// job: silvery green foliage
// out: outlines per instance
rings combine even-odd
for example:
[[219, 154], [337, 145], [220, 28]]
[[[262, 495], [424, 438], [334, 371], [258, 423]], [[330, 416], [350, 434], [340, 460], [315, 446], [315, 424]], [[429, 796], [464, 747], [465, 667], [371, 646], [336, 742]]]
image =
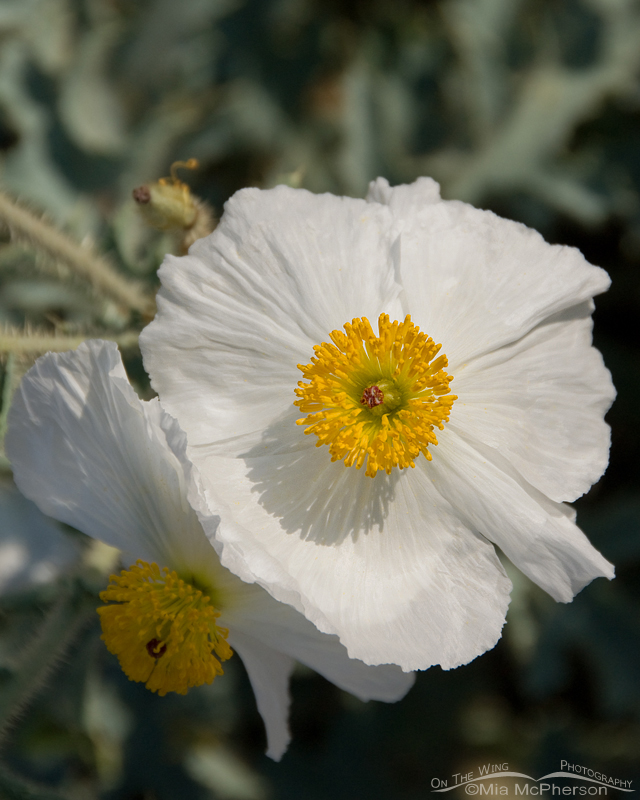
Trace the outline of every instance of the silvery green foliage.
[[260, 181], [268, 186], [297, 171], [306, 188], [362, 196], [370, 179], [383, 173], [394, 183], [430, 174], [443, 183], [446, 195], [478, 203], [490, 192], [525, 191], [582, 221], [603, 220], [620, 201], [613, 186], [599, 192], [590, 187], [598, 172], [597, 152], [565, 152], [578, 126], [601, 111], [604, 103], [614, 98], [632, 99], [639, 65], [640, 13], [634, 0], [592, 0], [545, 5], [519, 0], [451, 0], [437, 5], [373, 3], [359, 26], [339, 14], [315, 14], [312, 0], [280, 0], [264, 3], [235, 0], [196, 0], [181, 7], [164, 0], [117, 5], [98, 0], [73, 5], [67, 0], [4, 1], [0, 21], [5, 39], [0, 67], [0, 103], [5, 123], [19, 139], [3, 156], [4, 184], [79, 231], [97, 230], [96, 205], [86, 196], [97, 189], [110, 192], [112, 201], [123, 202], [134, 185], [166, 173], [169, 161], [188, 152], [209, 167], [243, 153], [260, 154]]

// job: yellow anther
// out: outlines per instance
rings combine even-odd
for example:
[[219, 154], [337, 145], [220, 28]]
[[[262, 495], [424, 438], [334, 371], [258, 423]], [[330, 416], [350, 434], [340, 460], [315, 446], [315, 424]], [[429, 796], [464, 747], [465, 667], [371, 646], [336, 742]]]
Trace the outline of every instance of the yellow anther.
[[212, 682], [217, 675], [224, 674], [220, 663], [234, 654], [227, 642], [228, 630], [215, 624], [220, 612], [212, 605], [210, 597], [165, 568], [161, 570], [158, 565], [139, 561], [131, 568], [111, 577], [109, 586], [100, 595], [101, 600], [111, 604], [98, 608], [103, 631], [102, 638], [110, 652], [117, 656], [124, 672], [132, 680], [146, 683], [147, 688], [162, 695], [170, 691], [185, 695], [189, 688]]
[[445, 355], [437, 356], [441, 347], [412, 323], [409, 314], [403, 322], [390, 321], [388, 314], [380, 314], [376, 336], [367, 318], [356, 318], [344, 325], [345, 333], [335, 330], [330, 333], [331, 344], [324, 342], [314, 347], [315, 356], [308, 365], [298, 365], [307, 383], [300, 381], [295, 392], [298, 398], [294, 403], [307, 417], [297, 420], [297, 424], [307, 426], [305, 434], [314, 433], [318, 438], [317, 447], [327, 443], [333, 461], [344, 459], [345, 465], [360, 469], [366, 461], [366, 476], [374, 477], [381, 469], [388, 474], [395, 465], [401, 469], [415, 466], [414, 459], [421, 453], [431, 461], [428, 444], [437, 445], [434, 427], [442, 430], [457, 397], [450, 393], [449, 384], [453, 378], [444, 371], [448, 363]]

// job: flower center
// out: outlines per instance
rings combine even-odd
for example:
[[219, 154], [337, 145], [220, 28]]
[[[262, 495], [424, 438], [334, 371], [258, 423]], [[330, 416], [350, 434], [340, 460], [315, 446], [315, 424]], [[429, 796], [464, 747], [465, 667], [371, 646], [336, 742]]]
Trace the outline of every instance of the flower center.
[[346, 465], [360, 469], [366, 461], [366, 476], [374, 477], [380, 469], [389, 474], [395, 465], [401, 469], [415, 466], [414, 460], [421, 453], [430, 461], [429, 444], [438, 445], [433, 428], [443, 429], [443, 423], [448, 421], [452, 405], [457, 397], [450, 393], [449, 383], [453, 378], [444, 371], [448, 363], [445, 354], [436, 358], [441, 347], [412, 323], [409, 314], [403, 322], [390, 321], [388, 314], [381, 314], [378, 321], [379, 336], [375, 335], [367, 318], [357, 318], [344, 325], [345, 333], [335, 330], [329, 335], [333, 344], [324, 342], [314, 347], [315, 356], [308, 365], [298, 365], [308, 383], [301, 381], [295, 391], [299, 399], [293, 403], [308, 415], [296, 423], [307, 426], [305, 434], [314, 433], [318, 438], [317, 446], [328, 444], [333, 461], [344, 459]]
[[216, 621], [221, 613], [212, 605], [210, 597], [165, 568], [139, 560], [131, 568], [111, 577], [107, 589], [99, 594], [102, 601], [112, 604], [98, 608], [103, 632], [102, 637], [109, 651], [117, 656], [124, 672], [132, 680], [146, 683], [146, 687], [162, 696], [171, 690], [184, 695], [189, 688], [212, 682], [217, 675], [224, 674], [220, 662], [228, 659], [234, 654], [227, 642], [228, 630], [217, 626]]
[[382, 404], [384, 401], [384, 394], [379, 386], [375, 385], [370, 387], [366, 387], [363, 392], [362, 397], [360, 402], [365, 405], [370, 409]]

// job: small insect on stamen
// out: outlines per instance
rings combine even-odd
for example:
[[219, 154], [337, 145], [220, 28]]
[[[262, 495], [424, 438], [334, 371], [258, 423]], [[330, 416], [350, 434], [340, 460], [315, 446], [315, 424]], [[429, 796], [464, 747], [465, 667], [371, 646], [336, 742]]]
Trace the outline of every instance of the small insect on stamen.
[[[150, 656], [157, 659], [164, 655], [167, 649], [167, 644], [162, 644], [160, 640], [154, 638], [149, 641], [146, 645], [146, 649]], [[157, 646], [162, 645], [159, 647]]]
[[364, 389], [362, 397], [360, 402], [365, 405], [370, 409], [382, 404], [384, 401], [384, 394], [378, 386], [374, 385]]

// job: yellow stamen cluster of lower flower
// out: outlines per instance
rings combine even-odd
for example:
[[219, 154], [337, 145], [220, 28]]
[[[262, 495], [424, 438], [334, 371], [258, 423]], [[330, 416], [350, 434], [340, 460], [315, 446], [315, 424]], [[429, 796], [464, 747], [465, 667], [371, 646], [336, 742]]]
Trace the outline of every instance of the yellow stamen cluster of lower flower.
[[393, 467], [415, 467], [414, 459], [421, 453], [431, 461], [428, 444], [437, 445], [434, 427], [442, 430], [457, 397], [450, 393], [449, 383], [453, 378], [444, 371], [448, 363], [445, 354], [436, 358], [441, 347], [412, 323], [409, 314], [403, 322], [390, 321], [388, 314], [381, 314], [378, 321], [378, 336], [374, 333], [367, 317], [357, 318], [344, 325], [345, 332], [334, 330], [330, 335], [333, 344], [325, 342], [314, 347], [315, 356], [308, 365], [298, 365], [308, 383], [298, 382], [296, 405], [308, 415], [296, 423], [307, 426], [305, 433], [315, 433], [318, 438], [317, 446], [328, 444], [333, 462], [344, 458], [346, 466], [361, 468], [366, 461], [366, 476], [374, 477], [380, 469], [389, 474]]
[[135, 565], [117, 575], [110, 575], [110, 584], [100, 595], [101, 601], [112, 604], [98, 608], [103, 632], [102, 637], [109, 651], [117, 656], [124, 672], [132, 680], [146, 683], [147, 688], [164, 696], [169, 690], [185, 695], [189, 688], [212, 682], [217, 675], [224, 674], [220, 662], [228, 659], [234, 654], [226, 640], [229, 630], [215, 625], [220, 612], [215, 609], [208, 595], [178, 577], [176, 573], [139, 560]]

